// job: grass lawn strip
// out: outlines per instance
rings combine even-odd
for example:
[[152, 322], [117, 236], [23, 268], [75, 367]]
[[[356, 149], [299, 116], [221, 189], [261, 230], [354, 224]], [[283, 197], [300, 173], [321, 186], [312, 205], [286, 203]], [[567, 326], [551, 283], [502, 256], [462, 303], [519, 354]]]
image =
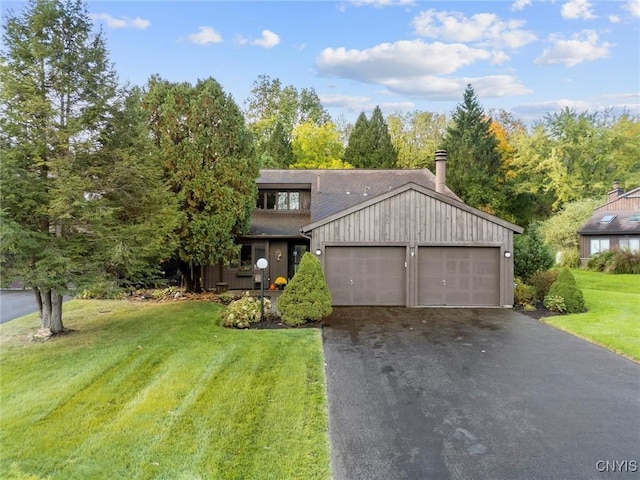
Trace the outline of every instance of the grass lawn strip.
[[578, 270], [573, 272], [579, 287], [582, 289], [588, 311], [582, 314], [562, 315], [546, 318], [545, 322], [589, 341], [607, 348], [640, 363], [640, 275], [618, 275]]
[[155, 305], [126, 302], [73, 301], [65, 305], [66, 327], [78, 330], [44, 343], [29, 343], [24, 340], [38, 323], [33, 315], [0, 326], [0, 388], [0, 408], [1, 477], [67, 479], [106, 478], [296, 479], [329, 479], [329, 456], [320, 331], [313, 329], [266, 331], [232, 331], [217, 326], [220, 306], [202, 301]]

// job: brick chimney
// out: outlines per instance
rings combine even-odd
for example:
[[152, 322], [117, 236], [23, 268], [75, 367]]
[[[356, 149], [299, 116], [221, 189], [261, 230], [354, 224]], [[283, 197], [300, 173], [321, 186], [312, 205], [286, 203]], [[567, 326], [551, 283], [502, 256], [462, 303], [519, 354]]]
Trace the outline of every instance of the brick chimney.
[[622, 190], [619, 186], [619, 181], [615, 180], [613, 183], [613, 189], [609, 192], [608, 193], [608, 201], [610, 202], [616, 200], [620, 195], [624, 193], [623, 188]]
[[444, 194], [446, 189], [446, 174], [447, 150], [437, 150], [435, 153], [436, 179], [436, 192]]

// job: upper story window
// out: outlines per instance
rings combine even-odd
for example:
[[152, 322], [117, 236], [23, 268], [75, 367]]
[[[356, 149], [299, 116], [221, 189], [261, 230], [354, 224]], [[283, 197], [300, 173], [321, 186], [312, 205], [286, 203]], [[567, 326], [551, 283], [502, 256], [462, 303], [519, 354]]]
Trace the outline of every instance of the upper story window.
[[258, 195], [256, 208], [264, 210], [295, 211], [302, 210], [301, 201], [301, 195], [299, 191], [288, 191], [280, 190], [278, 191], [272, 190], [270, 191], [260, 191]]

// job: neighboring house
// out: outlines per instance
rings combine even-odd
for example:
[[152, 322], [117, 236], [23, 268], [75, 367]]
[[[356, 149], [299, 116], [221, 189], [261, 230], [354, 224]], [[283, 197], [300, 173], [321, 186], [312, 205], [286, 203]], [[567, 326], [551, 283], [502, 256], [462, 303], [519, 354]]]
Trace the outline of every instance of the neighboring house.
[[628, 249], [634, 252], [640, 251], [640, 186], [625, 193], [619, 186], [619, 182], [614, 182], [613, 188], [608, 194], [608, 202], [594, 209], [593, 216], [579, 229], [580, 241], [580, 257], [583, 264], [587, 262], [589, 257], [597, 253], [615, 249]]
[[513, 235], [523, 231], [520, 227], [466, 205], [445, 186], [446, 154], [436, 155], [436, 176], [428, 170], [262, 170], [258, 182], [259, 194], [249, 233], [238, 239], [241, 249], [239, 256], [224, 264], [203, 269], [203, 287], [212, 288], [222, 281], [232, 289], [259, 289], [260, 272], [254, 267], [258, 258], [264, 257], [270, 262], [265, 274], [272, 284], [278, 276], [292, 278], [305, 251], [313, 252], [321, 262], [335, 305], [460, 306], [512, 307], [513, 303]]

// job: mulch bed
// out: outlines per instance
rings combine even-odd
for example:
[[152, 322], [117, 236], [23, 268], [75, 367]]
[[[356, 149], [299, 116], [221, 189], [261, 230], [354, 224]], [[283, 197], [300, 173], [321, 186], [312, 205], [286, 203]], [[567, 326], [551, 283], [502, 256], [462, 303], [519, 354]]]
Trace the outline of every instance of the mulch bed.
[[554, 316], [559, 315], [557, 312], [553, 312], [549, 310], [540, 302], [536, 304], [536, 309], [532, 311], [527, 311], [522, 308], [522, 306], [515, 305], [513, 310], [534, 319], [539, 320], [542, 318]]

